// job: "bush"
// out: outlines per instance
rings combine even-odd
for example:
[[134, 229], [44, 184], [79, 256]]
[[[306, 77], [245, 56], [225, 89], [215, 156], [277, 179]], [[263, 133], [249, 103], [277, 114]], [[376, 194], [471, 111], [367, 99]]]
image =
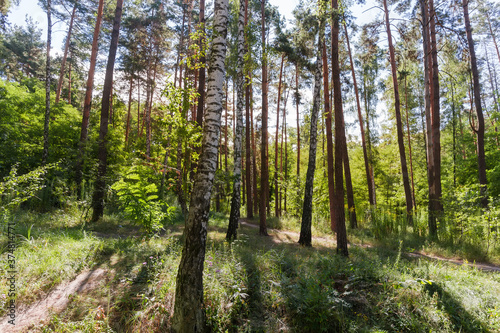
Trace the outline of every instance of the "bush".
[[149, 182], [145, 168], [140, 166], [133, 166], [124, 177], [112, 185], [112, 189], [116, 192], [120, 206], [125, 216], [143, 227], [147, 233], [152, 233], [157, 231], [162, 228], [163, 222], [171, 218], [175, 209], [174, 207], [170, 207], [164, 202], [158, 201], [157, 188], [156, 184]]

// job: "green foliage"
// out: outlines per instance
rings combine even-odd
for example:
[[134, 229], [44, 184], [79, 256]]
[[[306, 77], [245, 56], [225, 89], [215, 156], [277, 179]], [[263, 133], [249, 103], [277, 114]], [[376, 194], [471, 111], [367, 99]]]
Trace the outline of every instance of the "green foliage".
[[4, 218], [17, 208], [18, 208], [20, 204], [35, 196], [45, 185], [43, 184], [44, 178], [48, 171], [56, 166], [58, 164], [50, 164], [43, 167], [40, 167], [30, 172], [23, 175], [17, 176], [18, 164], [14, 164], [9, 174], [0, 185], [0, 214], [3, 214], [0, 217]]
[[112, 185], [112, 189], [116, 192], [120, 206], [125, 216], [143, 227], [147, 233], [152, 233], [157, 231], [162, 228], [164, 222], [171, 218], [173, 213], [174, 207], [168, 207], [166, 203], [158, 201], [157, 188], [156, 184], [149, 181], [147, 171], [144, 167], [138, 166], [134, 166], [128, 171], [124, 177]]
[[[35, 169], [41, 162], [45, 101], [45, 89], [42, 82], [35, 79], [28, 79], [21, 84], [7, 82], [0, 80], [0, 130], [0, 177], [6, 176], [13, 165], [18, 163], [20, 172], [25, 173]], [[60, 103], [52, 107], [49, 141], [50, 147], [49, 162], [59, 161], [64, 158], [71, 160], [76, 159], [76, 153], [81, 117], [77, 109], [64, 103]]]

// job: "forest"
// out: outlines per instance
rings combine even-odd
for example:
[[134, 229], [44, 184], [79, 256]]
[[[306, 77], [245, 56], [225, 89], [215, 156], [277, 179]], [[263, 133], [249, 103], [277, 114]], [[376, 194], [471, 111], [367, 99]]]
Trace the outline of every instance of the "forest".
[[[365, 0], [300, 0], [287, 20], [278, 6], [271, 0], [38, 0], [45, 26], [26, 14], [25, 22], [12, 22], [9, 15], [20, 6], [30, 6], [27, 0], [0, 0], [0, 332], [500, 332], [500, 112], [500, 3], [493, 0]], [[65, 31], [61, 46], [53, 39], [61, 25]]]

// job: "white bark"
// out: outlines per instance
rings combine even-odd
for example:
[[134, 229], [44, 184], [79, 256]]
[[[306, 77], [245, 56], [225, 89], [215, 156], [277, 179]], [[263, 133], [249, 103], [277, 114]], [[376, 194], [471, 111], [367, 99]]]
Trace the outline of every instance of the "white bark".
[[215, 13], [213, 30], [214, 36], [208, 61], [207, 103], [205, 113], [201, 154], [197, 173], [195, 177], [189, 211], [184, 232], [184, 245], [176, 282], [176, 292], [172, 331], [177, 332], [203, 332], [205, 328], [205, 315], [203, 309], [203, 280], [202, 276], [204, 263], [208, 219], [209, 215], [210, 201], [217, 162], [223, 93], [222, 89], [225, 75], [226, 40], [228, 19], [228, 0], [215, 0], [214, 14]]
[[232, 238], [236, 238], [236, 230], [238, 226], [238, 221], [240, 216], [241, 194], [240, 188], [241, 184], [242, 137], [243, 121], [244, 95], [244, 76], [243, 72], [244, 64], [244, 26], [245, 0], [240, 0], [240, 6], [238, 22], [238, 49], [237, 72], [237, 96], [236, 119], [236, 132], [234, 144], [234, 174], [233, 193], [231, 205], [231, 209], [228, 229], [226, 237], [229, 241]]

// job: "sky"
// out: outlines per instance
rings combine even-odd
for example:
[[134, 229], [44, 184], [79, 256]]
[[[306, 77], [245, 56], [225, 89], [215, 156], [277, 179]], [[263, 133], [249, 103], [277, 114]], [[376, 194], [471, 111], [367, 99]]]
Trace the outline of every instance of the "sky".
[[[45, 39], [46, 35], [47, 17], [45, 12], [38, 5], [38, 0], [21, 0], [19, 5], [12, 9], [8, 17], [9, 22], [19, 25], [24, 25], [26, 15], [30, 16], [38, 25], [42, 29], [43, 33], [42, 38]], [[52, 35], [53, 41], [53, 52], [58, 53], [63, 47], [63, 41], [67, 31], [67, 22], [53, 22], [54, 26]], [[287, 20], [291, 20], [293, 17], [292, 12], [300, 1], [298, 0], [269, 0], [269, 3], [278, 7], [281, 14], [285, 16]], [[354, 5], [353, 9], [358, 13], [358, 21], [364, 21], [369, 18], [371, 20], [374, 15], [367, 15], [362, 13], [363, 9], [369, 5], [363, 6]]]
[[[19, 5], [12, 9], [8, 17], [8, 21], [17, 25], [25, 25], [26, 15], [30, 16], [42, 30], [42, 39], [46, 39], [47, 16], [43, 9], [38, 4], [38, 0], [21, 0]], [[67, 22], [53, 21], [52, 42], [52, 48], [51, 53], [53, 56], [62, 54], [63, 44], [64, 39], [67, 33]], [[357, 5], [351, 6], [351, 9], [357, 18], [356, 22], [358, 26], [374, 19], [377, 14], [377, 10], [373, 9], [368, 12], [363, 12], [367, 9], [373, 7], [374, 0], [366, 0], [367, 4], [363, 6]], [[289, 21], [293, 19], [292, 12], [298, 4], [300, 0], [268, 0], [270, 4], [278, 7], [281, 14], [285, 16], [286, 20]], [[290, 110], [287, 116], [287, 122], [291, 124], [296, 124], [296, 114]], [[308, 90], [303, 92], [305, 99], [309, 101], [312, 99], [311, 92]], [[301, 115], [309, 108], [307, 101], [306, 104], [301, 106]], [[345, 122], [350, 122], [355, 120], [347, 117]], [[378, 103], [380, 108], [382, 103]], [[292, 106], [291, 101], [289, 106]]]

